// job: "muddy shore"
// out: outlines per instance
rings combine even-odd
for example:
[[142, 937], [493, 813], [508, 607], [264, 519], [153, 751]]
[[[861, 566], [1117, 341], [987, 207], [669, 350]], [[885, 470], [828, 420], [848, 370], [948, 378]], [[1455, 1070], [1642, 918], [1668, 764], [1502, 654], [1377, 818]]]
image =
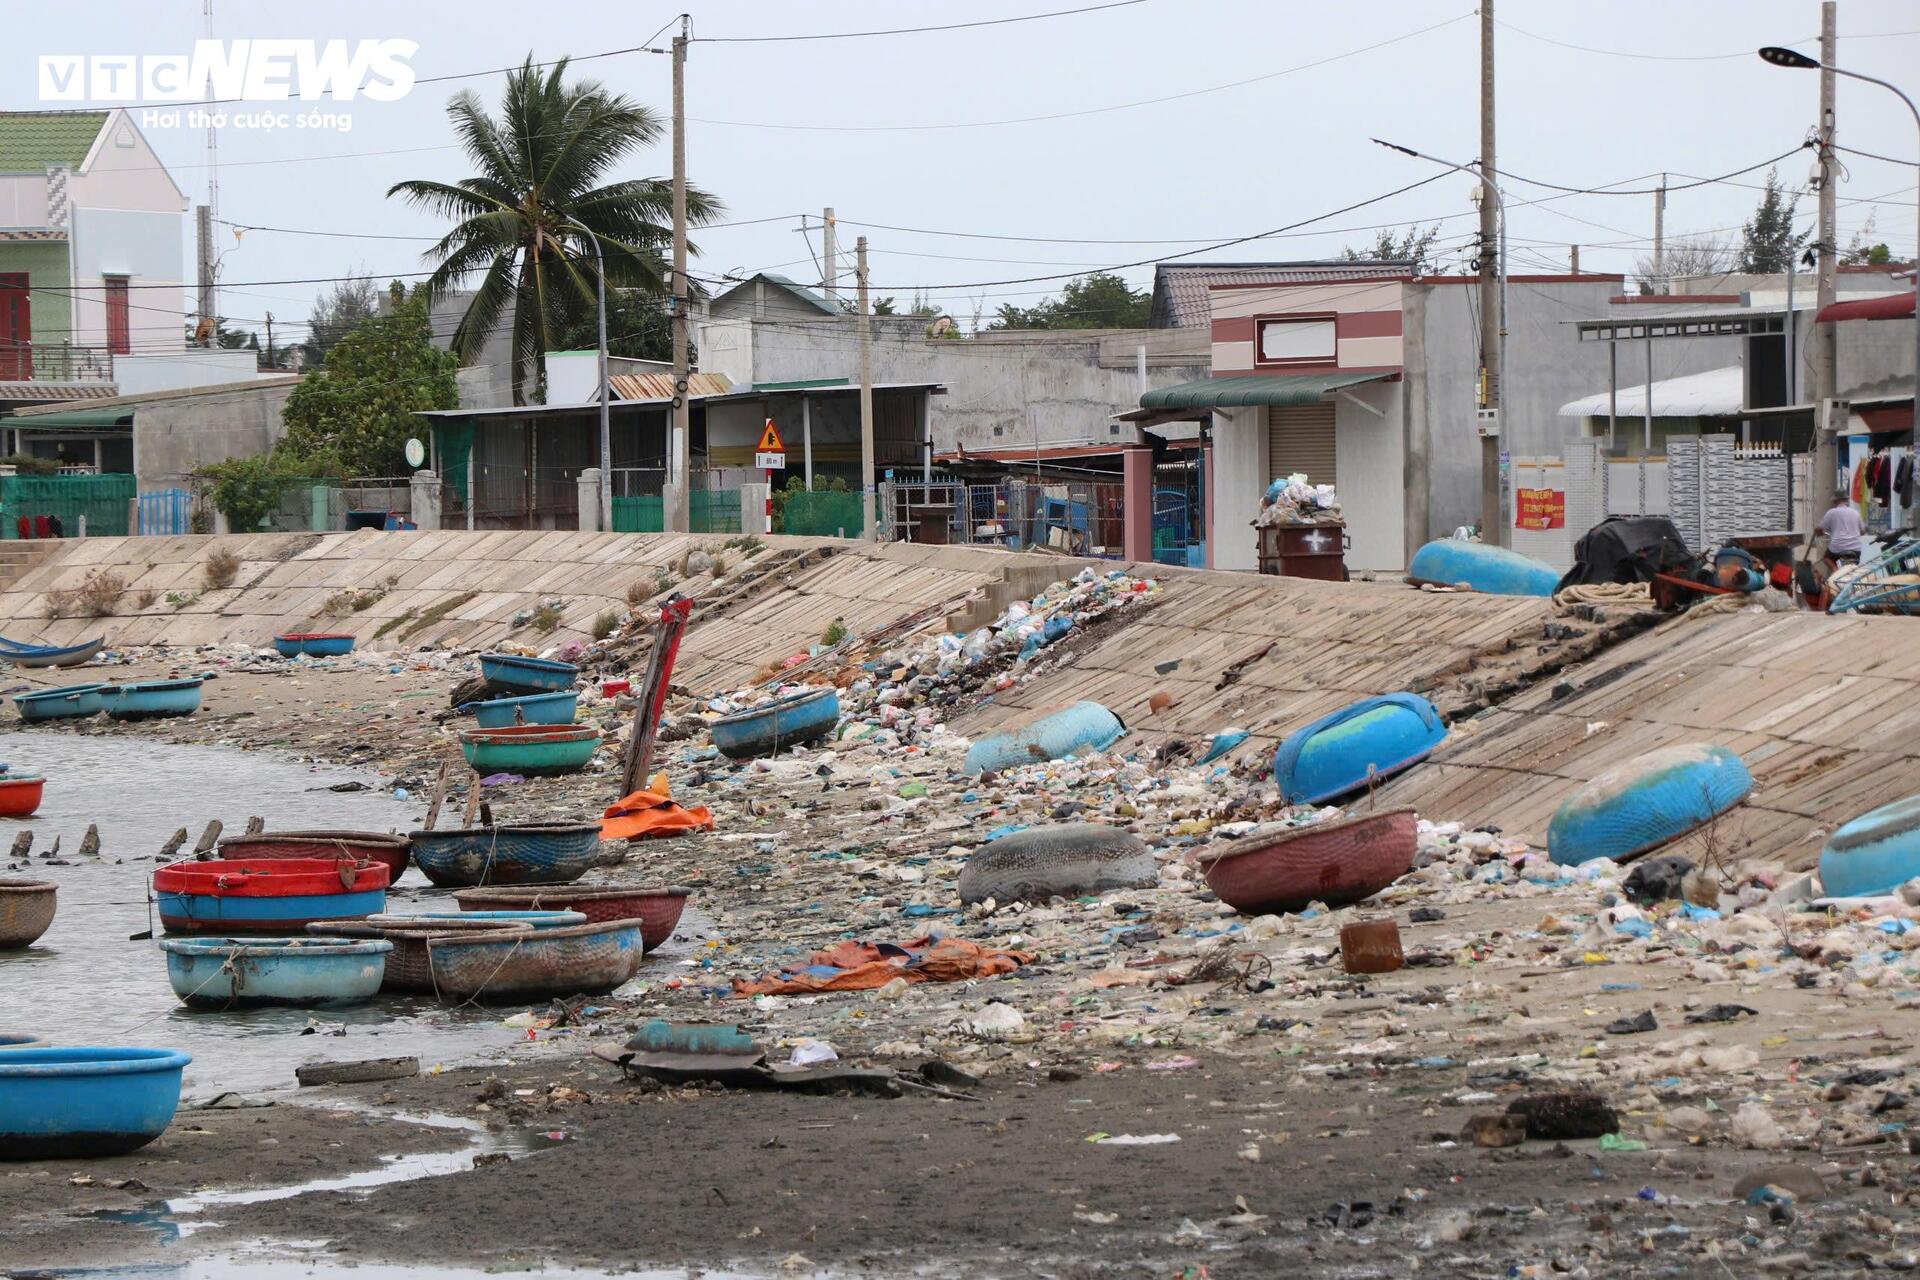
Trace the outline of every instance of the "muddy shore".
[[[1916, 1164], [1900, 1126], [1920, 1026], [1909, 952], [1862, 980], [1850, 921], [1794, 938], [1810, 955], [1662, 920], [1650, 941], [1602, 929], [1608, 886], [1527, 881], [1494, 856], [1457, 848], [1365, 909], [1397, 919], [1407, 951], [1428, 961], [1376, 979], [1346, 977], [1333, 953], [1348, 909], [1256, 928], [1222, 913], [1179, 856], [1209, 825], [1244, 815], [1252, 778], [1088, 765], [989, 787], [959, 779], [939, 752], [848, 744], [771, 765], [726, 766], [685, 742], [665, 758], [679, 798], [714, 808], [716, 833], [638, 846], [594, 879], [691, 884], [703, 920], [680, 957], [653, 961], [631, 987], [570, 1026], [540, 1029], [513, 1061], [379, 1085], [280, 1093], [268, 1109], [184, 1113], [160, 1143], [124, 1159], [0, 1168], [7, 1270], [216, 1254], [259, 1240], [317, 1242], [306, 1256], [433, 1266], [736, 1267], [759, 1274], [1118, 1276], [1847, 1274], [1914, 1265]], [[440, 721], [455, 674], [407, 661], [266, 673], [223, 668], [217, 654], [174, 651], [100, 673], [116, 680], [220, 669], [192, 719], [30, 731], [146, 735], [362, 766], [420, 799], [452, 743]], [[815, 1096], [632, 1084], [586, 1051], [618, 1045], [648, 1017], [739, 1022], [777, 1053], [804, 1037], [830, 1041], [843, 1061], [909, 1068], [935, 1057], [979, 1078], [966, 1098]], [[1121, 820], [1167, 840], [1160, 888], [993, 916], [948, 914], [953, 870], [990, 827], [1065, 814]], [[898, 992], [730, 999], [726, 979], [758, 974], [844, 937], [909, 938], [933, 924], [985, 944], [1030, 947], [1040, 958], [1008, 977]], [[378, 1169], [387, 1155], [468, 1151], [478, 1135], [365, 1116], [457, 1116], [509, 1147], [506, 1160], [362, 1190], [322, 1191], [202, 1211], [212, 1224], [175, 1239], [163, 1201], [196, 1189], [281, 1187]], [[1548, 1139], [1483, 1150], [1460, 1136], [1467, 1121], [1526, 1093], [1580, 1086], [1598, 1089], [1619, 1112], [1622, 1144]], [[592, 813], [613, 797], [606, 770], [488, 789], [496, 813], [552, 818]], [[1798, 1169], [1799, 1196], [1735, 1198], [1740, 1178], [1785, 1164]], [[1741, 1146], [1730, 1118], [1751, 1102], [1778, 1118], [1779, 1146]], [[1226, 944], [1261, 954], [1265, 967], [1177, 982]], [[1012, 1034], [974, 1031], [977, 1014], [997, 1002], [1022, 1014]], [[1731, 1002], [1754, 1013], [1690, 1026], [1687, 1018]], [[232, 814], [180, 814], [180, 826], [247, 817], [241, 795]], [[1646, 1014], [1657, 1030], [1609, 1035], [1607, 1026]]]

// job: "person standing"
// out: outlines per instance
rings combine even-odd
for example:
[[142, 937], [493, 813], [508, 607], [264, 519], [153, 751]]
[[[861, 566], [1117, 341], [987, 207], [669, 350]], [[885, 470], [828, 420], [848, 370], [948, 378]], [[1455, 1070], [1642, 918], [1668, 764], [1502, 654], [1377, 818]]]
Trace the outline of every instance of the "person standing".
[[1865, 524], [1845, 493], [1837, 493], [1830, 508], [1824, 515], [1818, 525], [1819, 530], [1828, 536], [1828, 556], [1837, 563], [1858, 563], [1862, 549]]

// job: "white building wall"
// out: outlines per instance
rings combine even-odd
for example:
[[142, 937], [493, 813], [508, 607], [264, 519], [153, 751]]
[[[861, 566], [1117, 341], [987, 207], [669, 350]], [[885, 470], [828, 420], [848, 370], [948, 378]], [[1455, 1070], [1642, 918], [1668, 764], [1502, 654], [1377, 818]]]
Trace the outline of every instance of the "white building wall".
[[[1348, 570], [1399, 573], [1405, 569], [1404, 434], [1401, 383], [1384, 383], [1358, 387], [1335, 402], [1335, 460], [1338, 491], [1351, 545], [1346, 557]], [[1374, 415], [1365, 405], [1383, 411], [1384, 417]]]
[[1213, 418], [1212, 495], [1209, 508], [1209, 541], [1213, 569], [1254, 571], [1258, 568], [1257, 535], [1250, 523], [1257, 514], [1265, 486], [1267, 442], [1266, 411], [1259, 407], [1215, 411]]
[[44, 174], [26, 174], [0, 177], [0, 228], [15, 229], [40, 229], [48, 226], [47, 183]]
[[71, 256], [73, 279], [72, 325], [77, 345], [106, 345], [103, 275], [129, 275], [129, 339], [134, 352], [184, 348], [187, 309], [184, 282], [189, 202], [126, 112], [114, 112], [86, 160], [68, 179], [68, 196], [74, 213]]
[[256, 353], [250, 350], [186, 349], [177, 352], [143, 353], [136, 338], [134, 354], [114, 356], [114, 381], [118, 394], [125, 396], [159, 391], [238, 384], [262, 376], [282, 377], [281, 371], [263, 375], [258, 370]]

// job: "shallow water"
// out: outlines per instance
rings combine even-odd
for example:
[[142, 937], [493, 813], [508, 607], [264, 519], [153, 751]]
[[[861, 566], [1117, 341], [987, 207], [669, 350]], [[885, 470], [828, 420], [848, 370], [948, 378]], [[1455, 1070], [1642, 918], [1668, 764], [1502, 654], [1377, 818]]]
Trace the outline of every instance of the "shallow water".
[[[208, 820], [219, 818], [231, 834], [242, 830], [249, 815], [264, 815], [270, 829], [319, 828], [404, 831], [418, 824], [425, 801], [399, 798], [374, 774], [297, 763], [259, 753], [113, 737], [83, 737], [56, 731], [0, 733], [0, 761], [48, 777], [42, 808], [29, 820], [0, 820], [0, 857], [23, 825], [33, 828], [36, 854], [30, 866], [0, 874], [50, 880], [59, 884], [58, 915], [41, 942], [23, 951], [0, 951], [0, 1030], [32, 1032], [58, 1044], [127, 1044], [181, 1049], [195, 1057], [184, 1076], [187, 1096], [292, 1084], [294, 1066], [315, 1061], [418, 1054], [424, 1067], [482, 1056], [526, 1034], [502, 1024], [508, 1010], [443, 1010], [428, 1000], [382, 997], [368, 1004], [337, 1010], [191, 1011], [178, 1004], [156, 941], [128, 939], [151, 926], [145, 893], [159, 847], [182, 825], [195, 840]], [[447, 891], [434, 889], [411, 867], [390, 897], [396, 908], [456, 909]], [[101, 858], [81, 860], [76, 855], [89, 822], [100, 826]], [[40, 858], [58, 836], [67, 866], [45, 866]], [[325, 788], [344, 781], [364, 781], [372, 790], [337, 794]], [[324, 1024], [318, 1033], [302, 1035], [310, 1023]]]

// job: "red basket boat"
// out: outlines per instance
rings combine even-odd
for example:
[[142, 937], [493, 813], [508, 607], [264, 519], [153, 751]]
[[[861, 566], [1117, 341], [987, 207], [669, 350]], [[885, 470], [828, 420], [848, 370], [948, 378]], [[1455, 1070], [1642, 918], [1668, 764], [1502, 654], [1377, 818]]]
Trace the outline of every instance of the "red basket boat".
[[219, 841], [218, 848], [222, 857], [228, 859], [345, 859], [383, 863], [389, 870], [389, 884], [396, 883], [409, 865], [409, 839], [403, 835], [359, 831], [310, 830], [298, 831], [264, 832], [228, 837]]
[[668, 939], [677, 925], [687, 902], [688, 890], [681, 888], [563, 886], [555, 887], [499, 887], [459, 890], [453, 895], [463, 911], [566, 909], [586, 914], [588, 924], [627, 919], [640, 921], [644, 950], [650, 953]]
[[0, 775], [0, 817], [22, 818], [32, 815], [42, 802], [45, 781], [43, 777], [28, 775]]
[[1214, 894], [1243, 914], [1252, 915], [1300, 911], [1315, 900], [1331, 907], [1359, 902], [1393, 883], [1410, 869], [1417, 849], [1417, 817], [1412, 808], [1354, 816], [1272, 834], [1250, 836], [1196, 857]]
[[390, 872], [384, 863], [310, 859], [255, 859], [239, 860], [186, 861], [157, 869], [153, 883], [157, 913], [169, 933], [201, 932], [296, 933], [313, 921], [359, 918], [384, 911]]

